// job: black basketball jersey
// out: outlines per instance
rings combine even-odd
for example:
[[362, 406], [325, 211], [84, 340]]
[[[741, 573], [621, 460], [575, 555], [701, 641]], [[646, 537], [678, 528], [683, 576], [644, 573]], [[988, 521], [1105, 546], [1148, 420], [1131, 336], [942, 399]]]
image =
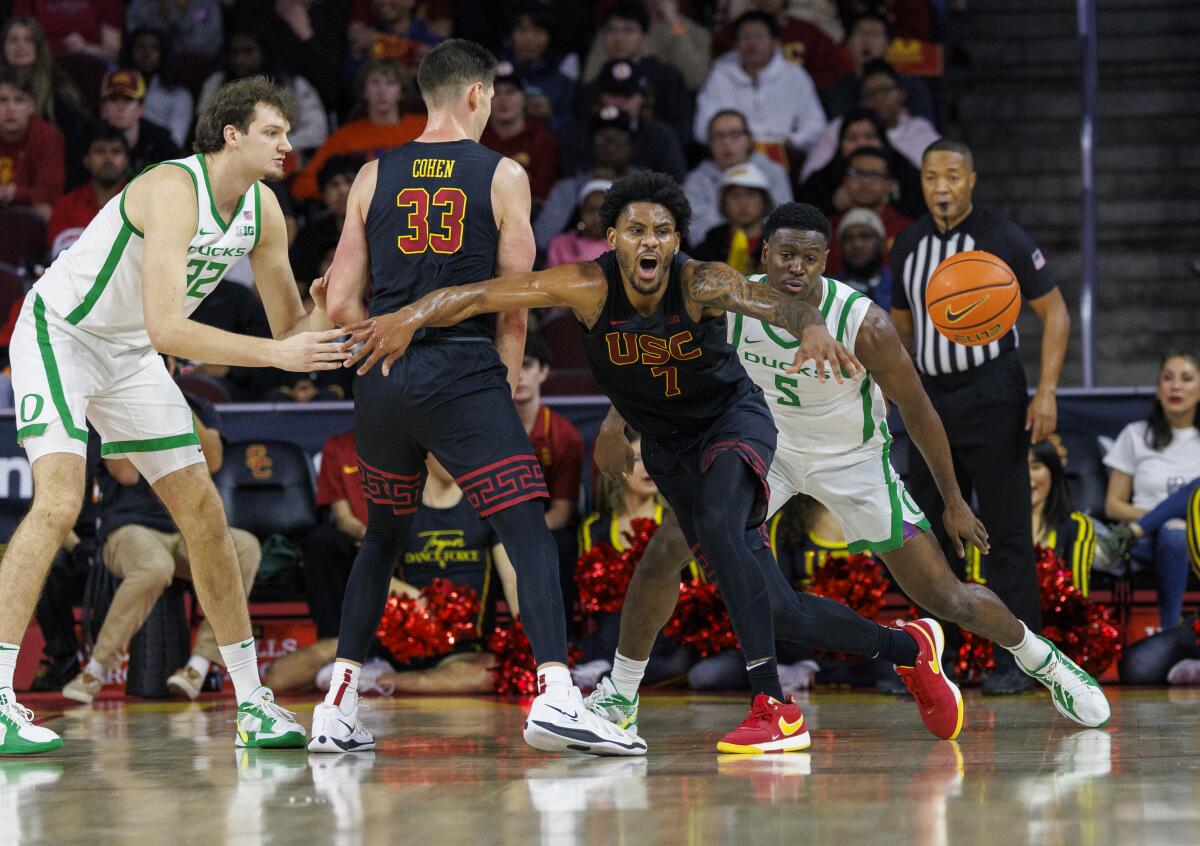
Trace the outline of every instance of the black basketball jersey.
[[756, 390], [727, 340], [725, 316], [693, 322], [687, 311], [681, 273], [690, 259], [680, 252], [671, 265], [666, 294], [654, 313], [642, 317], [627, 299], [615, 253], [610, 250], [596, 259], [606, 278], [609, 296], [593, 329], [584, 328], [584, 347], [594, 376], [628, 424], [643, 435], [659, 436], [693, 433], [702, 429], [744, 395]]
[[[447, 142], [408, 142], [379, 159], [377, 183], [366, 220], [373, 291], [369, 311], [372, 316], [393, 312], [435, 290], [490, 279], [495, 272], [498, 232], [491, 203], [491, 189], [494, 172], [503, 156], [470, 140]], [[493, 337], [495, 316], [481, 315], [453, 327], [421, 329], [415, 341], [446, 337]]]

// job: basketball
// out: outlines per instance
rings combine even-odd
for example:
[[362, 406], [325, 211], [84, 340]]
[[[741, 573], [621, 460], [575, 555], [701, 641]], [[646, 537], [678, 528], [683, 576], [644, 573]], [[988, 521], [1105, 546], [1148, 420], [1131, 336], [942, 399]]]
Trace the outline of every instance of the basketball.
[[961, 253], [948, 257], [937, 266], [927, 285], [926, 306], [930, 319], [940, 334], [953, 342], [968, 346], [982, 346], [999, 339], [1009, 332], [1015, 323], [1020, 310], [1021, 300], [1019, 285], [1011, 268], [996, 255], [976, 250]]

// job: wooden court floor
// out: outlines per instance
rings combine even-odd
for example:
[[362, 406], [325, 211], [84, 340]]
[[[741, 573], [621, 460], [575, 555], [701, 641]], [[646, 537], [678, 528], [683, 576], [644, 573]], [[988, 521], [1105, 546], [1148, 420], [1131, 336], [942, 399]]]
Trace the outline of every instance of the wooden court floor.
[[[91, 708], [40, 707], [38, 715], [65, 737], [64, 749], [49, 757], [0, 760], [0, 844], [422, 844], [574, 844], [630, 846], [637, 844], [874, 844], [936, 846], [943, 844], [1091, 844], [1200, 844], [1200, 691], [1110, 690], [1115, 719], [1103, 730], [1079, 730], [1053, 712], [1047, 694], [995, 700], [968, 693], [968, 723], [958, 741], [936, 742], [922, 730], [911, 702], [873, 695], [820, 691], [804, 707], [814, 735], [811, 752], [759, 757], [717, 755], [714, 740], [746, 713], [742, 696], [651, 695], [643, 698], [642, 732], [651, 746], [645, 760], [543, 756], [520, 741], [521, 710], [518, 704], [482, 698], [371, 700], [363, 719], [383, 741], [373, 755], [310, 756], [304, 751], [251, 752], [234, 750], [231, 702], [227, 699], [188, 704], [102, 702]], [[288, 702], [307, 721], [311, 700]]]

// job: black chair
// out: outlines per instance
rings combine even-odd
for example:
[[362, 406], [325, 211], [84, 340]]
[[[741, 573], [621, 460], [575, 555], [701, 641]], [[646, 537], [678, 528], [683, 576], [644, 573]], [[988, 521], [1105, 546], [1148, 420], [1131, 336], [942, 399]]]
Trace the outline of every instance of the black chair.
[[15, 207], [0, 210], [0, 232], [3, 236], [0, 240], [0, 262], [18, 266], [25, 262], [39, 263], [44, 260], [47, 252], [46, 235], [46, 221], [29, 209]]
[[214, 479], [222, 498], [230, 525], [250, 531], [261, 541], [274, 534], [280, 534], [290, 539], [299, 538], [319, 521], [315, 501], [315, 481], [311, 462], [303, 448], [283, 440], [233, 442], [225, 448], [223, 466]]
[[1057, 432], [1067, 452], [1067, 465], [1065, 469], [1065, 476], [1075, 509], [1103, 518], [1107, 483], [1107, 475], [1099, 442], [1093, 434], [1067, 430]]

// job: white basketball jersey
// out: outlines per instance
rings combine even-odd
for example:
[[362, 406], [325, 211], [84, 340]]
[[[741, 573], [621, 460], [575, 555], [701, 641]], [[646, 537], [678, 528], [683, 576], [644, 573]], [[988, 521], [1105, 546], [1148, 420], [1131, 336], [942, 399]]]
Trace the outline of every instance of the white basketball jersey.
[[[143, 233], [137, 230], [124, 215], [125, 189], [102, 208], [76, 242], [58, 257], [33, 289], [53, 313], [80, 329], [125, 349], [150, 347], [143, 311], [141, 267], [144, 249]], [[244, 194], [229, 221], [224, 221], [217, 210], [202, 154], [153, 166], [175, 166], [187, 171], [196, 187], [198, 228], [189, 245], [186, 267], [187, 285], [182, 312], [188, 317], [225, 275], [229, 268], [257, 245], [261, 232], [259, 189], [257, 182]], [[152, 207], [151, 214], [170, 214], [172, 209]]]
[[[749, 376], [764, 391], [779, 433], [779, 448], [810, 455], [843, 454], [869, 443], [883, 444], [891, 441], [886, 429], [884, 399], [881, 391], [868, 374], [860, 381], [847, 380], [842, 384], [837, 383], [829, 370], [824, 385], [817, 378], [814, 364], [810, 359], [796, 375], [783, 373], [792, 363], [799, 341], [784, 330], [742, 315], [730, 315], [728, 336]], [[849, 286], [831, 279], [823, 279], [824, 291], [820, 307], [827, 328], [834, 338], [853, 351], [859, 329], [871, 304], [870, 300]], [[747, 277], [753, 282], [766, 284], [764, 274]]]

